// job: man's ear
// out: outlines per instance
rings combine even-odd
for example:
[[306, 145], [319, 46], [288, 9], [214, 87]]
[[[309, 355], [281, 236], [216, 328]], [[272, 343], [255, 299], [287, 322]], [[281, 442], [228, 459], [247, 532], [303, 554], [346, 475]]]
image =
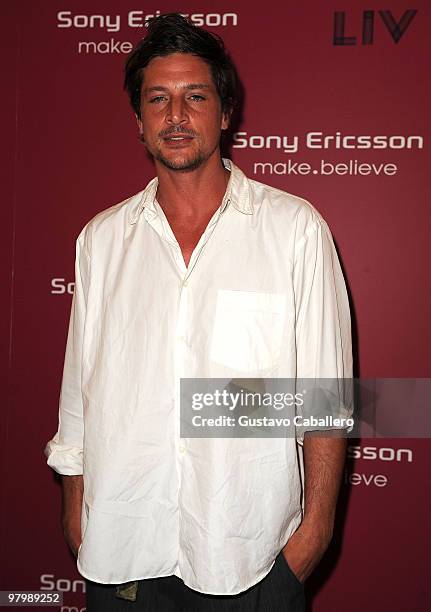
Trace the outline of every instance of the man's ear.
[[135, 112], [135, 117], [137, 122], [139, 134], [139, 138], [142, 142], [143, 140], [143, 123], [136, 113]]
[[143, 126], [142, 121], [139, 116], [135, 113], [135, 116], [140, 133], [142, 133], [142, 130]]
[[221, 125], [221, 130], [226, 130], [229, 128], [232, 111], [225, 111], [227, 112], [222, 112]]

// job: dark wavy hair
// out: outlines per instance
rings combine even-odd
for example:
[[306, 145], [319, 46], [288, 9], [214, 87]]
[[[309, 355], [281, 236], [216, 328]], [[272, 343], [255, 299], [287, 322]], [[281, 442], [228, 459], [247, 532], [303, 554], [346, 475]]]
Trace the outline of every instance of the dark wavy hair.
[[225, 48], [223, 40], [218, 36], [192, 24], [188, 19], [177, 13], [169, 13], [148, 20], [148, 33], [134, 48], [128, 58], [125, 65], [124, 88], [127, 92], [134, 112], [140, 118], [141, 91], [143, 76], [143, 70], [153, 58], [178, 53], [188, 53], [200, 57], [209, 65], [214, 83], [220, 99], [222, 111], [230, 116], [239, 104], [240, 92], [240, 84], [236, 69]]

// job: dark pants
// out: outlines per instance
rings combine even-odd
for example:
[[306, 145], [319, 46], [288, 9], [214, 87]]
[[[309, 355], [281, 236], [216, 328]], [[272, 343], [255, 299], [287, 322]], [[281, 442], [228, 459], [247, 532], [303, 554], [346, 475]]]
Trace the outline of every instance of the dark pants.
[[136, 601], [127, 601], [116, 597], [116, 585], [105, 585], [86, 580], [86, 612], [280, 612], [304, 612], [305, 608], [304, 588], [290, 569], [282, 553], [277, 556], [273, 569], [260, 582], [238, 595], [205, 595], [187, 587], [182, 580], [175, 576], [147, 579], [139, 581]]

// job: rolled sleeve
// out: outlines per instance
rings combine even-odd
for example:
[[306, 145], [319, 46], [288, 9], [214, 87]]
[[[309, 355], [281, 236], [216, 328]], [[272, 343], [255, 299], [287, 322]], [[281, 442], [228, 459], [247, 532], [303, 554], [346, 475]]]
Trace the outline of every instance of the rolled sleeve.
[[85, 244], [86, 226], [79, 236], [76, 242], [75, 275], [75, 287], [71, 307], [59, 405], [58, 418], [58, 430], [52, 439], [46, 444], [45, 451], [48, 465], [61, 475], [81, 475], [83, 471], [83, 443], [84, 429], [81, 381], [83, 343], [90, 272], [90, 258]]
[[[306, 379], [308, 398], [304, 405], [303, 414], [299, 411], [304, 420], [312, 414], [319, 417], [331, 412], [334, 418], [350, 418], [353, 412], [351, 323], [348, 297], [345, 282], [331, 233], [325, 221], [319, 216], [314, 216], [313, 220], [308, 224], [296, 249], [294, 268], [294, 278], [297, 356], [297, 379]], [[328, 427], [304, 426], [297, 427], [297, 441], [302, 444], [305, 430], [344, 428], [335, 426]]]

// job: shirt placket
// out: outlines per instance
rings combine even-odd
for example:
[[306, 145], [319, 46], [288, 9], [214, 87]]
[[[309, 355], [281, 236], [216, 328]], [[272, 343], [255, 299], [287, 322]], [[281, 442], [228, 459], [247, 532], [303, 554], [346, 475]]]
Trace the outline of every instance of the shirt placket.
[[171, 254], [179, 272], [179, 290], [177, 320], [175, 328], [174, 349], [174, 408], [175, 458], [179, 487], [181, 487], [182, 469], [184, 456], [187, 451], [185, 440], [180, 438], [180, 382], [181, 378], [189, 377], [193, 374], [188, 366], [192, 362], [191, 357], [192, 347], [190, 341], [189, 314], [191, 291], [191, 278], [195, 267], [223, 212], [230, 200], [226, 195], [222, 204], [212, 217], [193, 251], [187, 267], [184, 261], [180, 246], [159, 204], [154, 201], [154, 208], [146, 210], [146, 218], [162, 239], [169, 243]]

